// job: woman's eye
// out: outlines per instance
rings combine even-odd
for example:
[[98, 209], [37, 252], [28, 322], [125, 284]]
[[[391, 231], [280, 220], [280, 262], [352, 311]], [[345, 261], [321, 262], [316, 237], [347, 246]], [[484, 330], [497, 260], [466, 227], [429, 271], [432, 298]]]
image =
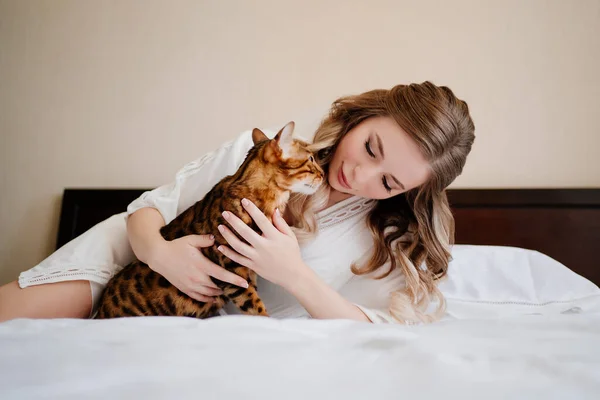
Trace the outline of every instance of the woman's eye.
[[365, 147], [369, 155], [373, 158], [375, 158], [375, 155], [371, 149], [370, 142], [370, 140], [366, 140], [368, 141], [365, 141]]
[[392, 190], [390, 186], [388, 185], [387, 180], [384, 176], [382, 179], [383, 185], [387, 192], [390, 193]]

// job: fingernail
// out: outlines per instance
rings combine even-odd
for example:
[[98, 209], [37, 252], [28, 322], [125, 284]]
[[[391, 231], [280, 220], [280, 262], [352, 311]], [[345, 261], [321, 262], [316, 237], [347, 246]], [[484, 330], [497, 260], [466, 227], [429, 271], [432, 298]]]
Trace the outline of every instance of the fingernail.
[[229, 217], [229, 213], [226, 211], [225, 211], [222, 213], [223, 217], [227, 219]]
[[280, 212], [278, 208], [276, 208], [275, 212], [278, 217], [282, 216], [281, 215]]
[[219, 225], [218, 228], [218, 230], [222, 233], [224, 232], [224, 228], [223, 225]]
[[250, 287], [249, 286], [248, 282], [244, 281], [243, 284], [244, 285], [240, 285], [245, 288], [246, 288]]
[[242, 205], [246, 206], [249, 205], [249, 201], [245, 198], [244, 197], [241, 201]]
[[218, 249], [221, 253], [223, 251], [223, 247], [222, 246], [218, 246], [217, 251]]
[[215, 236], [214, 238], [214, 235], [210, 234], [209, 237], [210, 240], [214, 240]]

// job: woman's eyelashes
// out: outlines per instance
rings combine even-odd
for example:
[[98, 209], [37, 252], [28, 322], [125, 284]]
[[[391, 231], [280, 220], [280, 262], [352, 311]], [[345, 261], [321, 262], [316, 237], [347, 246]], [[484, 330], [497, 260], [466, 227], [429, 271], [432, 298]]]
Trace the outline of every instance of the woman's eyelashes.
[[375, 154], [373, 152], [371, 148], [370, 141], [370, 139], [369, 138], [366, 142], [365, 140], [365, 147], [368, 154], [373, 158], [375, 158]]
[[[370, 139], [369, 139], [365, 141], [365, 148], [370, 157], [375, 158], [377, 157], [375, 155], [371, 148]], [[382, 177], [382, 183], [385, 189], [388, 193], [391, 193], [392, 189], [387, 182], [387, 181], [386, 176]]]
[[387, 181], [386, 177], [382, 177], [382, 182], [384, 187], [388, 193], [391, 193], [392, 189], [388, 184]]

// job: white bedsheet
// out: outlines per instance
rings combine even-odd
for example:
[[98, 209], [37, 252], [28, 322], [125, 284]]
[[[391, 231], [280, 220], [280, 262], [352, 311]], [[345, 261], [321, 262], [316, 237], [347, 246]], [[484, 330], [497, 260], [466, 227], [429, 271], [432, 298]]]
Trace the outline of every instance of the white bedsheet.
[[183, 318], [141, 318], [106, 320], [17, 320], [0, 324], [0, 399], [90, 399], [412, 399], [600, 399], [600, 314], [561, 314], [556, 315], [534, 315], [497, 319], [450, 320], [423, 326], [375, 325], [347, 321], [279, 320], [255, 317], [231, 316], [202, 321]]

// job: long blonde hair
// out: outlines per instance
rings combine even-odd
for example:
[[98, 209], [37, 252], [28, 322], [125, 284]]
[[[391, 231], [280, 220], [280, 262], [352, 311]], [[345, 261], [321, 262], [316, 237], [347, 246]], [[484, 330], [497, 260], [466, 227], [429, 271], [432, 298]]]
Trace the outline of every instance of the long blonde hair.
[[[315, 133], [311, 147], [319, 163], [326, 172], [338, 144], [350, 130], [368, 118], [378, 116], [392, 117], [404, 131], [408, 133], [417, 144], [430, 165], [432, 173], [427, 182], [417, 188], [384, 200], [378, 200], [368, 217], [368, 224], [374, 240], [373, 250], [368, 261], [361, 266], [352, 265], [353, 273], [361, 275], [376, 272], [389, 262], [389, 268], [378, 274], [377, 279], [385, 278], [397, 267], [403, 273], [406, 285], [391, 294], [389, 312], [400, 322], [429, 322], [439, 318], [445, 310], [445, 300], [436, 285], [438, 280], [446, 275], [451, 255], [450, 248], [454, 241], [454, 221], [448, 202], [445, 190], [461, 173], [474, 141], [474, 126], [466, 103], [456, 98], [450, 88], [437, 86], [428, 81], [421, 84], [398, 85], [388, 90], [379, 89], [337, 99]], [[329, 185], [322, 185], [318, 192], [311, 196], [292, 194], [287, 208], [294, 220], [294, 230], [299, 240], [304, 241], [313, 237], [317, 230], [315, 212], [327, 204], [330, 189]], [[433, 313], [426, 313], [433, 297], [439, 304]]]

